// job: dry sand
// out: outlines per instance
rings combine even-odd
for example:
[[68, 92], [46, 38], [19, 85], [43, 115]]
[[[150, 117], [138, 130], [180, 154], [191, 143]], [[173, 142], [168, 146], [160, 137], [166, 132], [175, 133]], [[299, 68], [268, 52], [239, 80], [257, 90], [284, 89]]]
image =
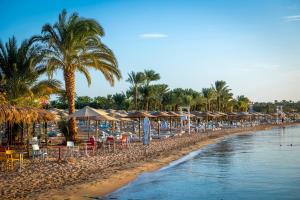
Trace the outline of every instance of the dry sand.
[[254, 131], [261, 130], [270, 129], [279, 125], [269, 125], [267, 126], [261, 126], [249, 128], [242, 129], [230, 130], [225, 132], [223, 131], [217, 132], [213, 135], [191, 146], [173, 150], [161, 156], [157, 156], [156, 158], [150, 158], [143, 161], [138, 161], [131, 163], [129, 163], [121, 167], [114, 167], [108, 170], [103, 174], [99, 177], [95, 176], [93, 180], [90, 180], [83, 183], [72, 185], [67, 186], [61, 189], [53, 189], [46, 192], [30, 196], [30, 199], [49, 199], [60, 200], [62, 199], [69, 200], [90, 199], [96, 197], [103, 196], [114, 191], [119, 188], [127, 184], [137, 178], [141, 173], [154, 171], [162, 167], [167, 165], [171, 162], [178, 159], [192, 151], [197, 150], [211, 144], [221, 140], [225, 137], [240, 134], [250, 134]]

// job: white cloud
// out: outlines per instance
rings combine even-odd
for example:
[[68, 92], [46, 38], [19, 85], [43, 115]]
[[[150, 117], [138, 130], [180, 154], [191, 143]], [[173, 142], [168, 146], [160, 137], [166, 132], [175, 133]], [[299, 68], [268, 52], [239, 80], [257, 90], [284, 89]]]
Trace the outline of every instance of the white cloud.
[[291, 16], [287, 16], [283, 17], [284, 20], [288, 22], [291, 22], [300, 21], [300, 15], [295, 15]]
[[144, 34], [140, 34], [139, 37], [143, 39], [154, 39], [167, 38], [168, 36], [168, 35], [160, 33], [146, 33]]

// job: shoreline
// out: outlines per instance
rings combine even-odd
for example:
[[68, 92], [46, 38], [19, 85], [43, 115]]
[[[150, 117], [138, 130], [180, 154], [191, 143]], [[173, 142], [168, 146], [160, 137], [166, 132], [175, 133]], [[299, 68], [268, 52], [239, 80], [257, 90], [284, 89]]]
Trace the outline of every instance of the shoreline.
[[71, 200], [90, 199], [107, 195], [111, 193], [133, 181], [141, 174], [147, 172], [151, 172], [155, 171], [188, 154], [192, 152], [200, 149], [224, 139], [226, 137], [230, 137], [241, 134], [250, 134], [257, 131], [273, 129], [273, 128], [290, 126], [299, 125], [300, 123], [291, 123], [293, 124], [275, 125], [269, 125], [253, 127], [246, 128], [242, 130], [234, 130], [236, 129], [229, 130], [217, 131], [213, 133], [213, 135], [207, 137], [193, 145], [179, 149], [172, 150], [172, 151], [167, 153], [167, 155], [161, 155], [155, 158], [149, 158], [145, 160], [128, 163], [123, 166], [117, 167], [113, 167], [106, 170], [108, 171], [100, 176], [95, 176], [93, 180], [66, 186], [61, 189], [51, 189], [46, 192], [30, 195], [28, 199], [51, 199], [56, 200], [62, 199]]

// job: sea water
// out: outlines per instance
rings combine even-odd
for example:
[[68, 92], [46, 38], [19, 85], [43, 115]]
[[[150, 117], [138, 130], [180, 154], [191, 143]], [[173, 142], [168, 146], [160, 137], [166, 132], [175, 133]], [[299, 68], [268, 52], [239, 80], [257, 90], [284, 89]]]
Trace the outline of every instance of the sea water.
[[200, 150], [193, 152], [186, 156], [155, 172], [142, 174], [136, 180], [114, 192], [104, 197], [104, 199], [137, 200], [143, 199], [160, 200], [182, 200], [186, 199], [191, 200], [229, 200], [260, 199], [264, 200], [289, 199], [300, 199], [300, 126], [294, 126], [294, 127], [278, 128], [272, 130], [260, 131], [250, 134], [243, 134], [227, 138], [215, 144], [210, 145]]

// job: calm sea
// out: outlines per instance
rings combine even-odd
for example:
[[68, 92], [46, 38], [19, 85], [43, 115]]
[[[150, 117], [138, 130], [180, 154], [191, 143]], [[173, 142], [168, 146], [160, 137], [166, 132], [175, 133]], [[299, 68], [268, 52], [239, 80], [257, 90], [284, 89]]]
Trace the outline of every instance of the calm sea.
[[240, 200], [249, 199], [253, 200], [300, 199], [300, 126], [293, 126], [295, 127], [280, 128], [264, 131], [260, 131], [253, 134], [245, 134], [226, 138], [218, 143], [208, 146], [201, 150], [193, 152], [186, 156], [155, 172], [142, 174], [137, 179], [126, 186], [105, 197], [105, 199], [136, 200], [142, 199], [161, 200], [181, 200], [185, 199], [192, 200]]

